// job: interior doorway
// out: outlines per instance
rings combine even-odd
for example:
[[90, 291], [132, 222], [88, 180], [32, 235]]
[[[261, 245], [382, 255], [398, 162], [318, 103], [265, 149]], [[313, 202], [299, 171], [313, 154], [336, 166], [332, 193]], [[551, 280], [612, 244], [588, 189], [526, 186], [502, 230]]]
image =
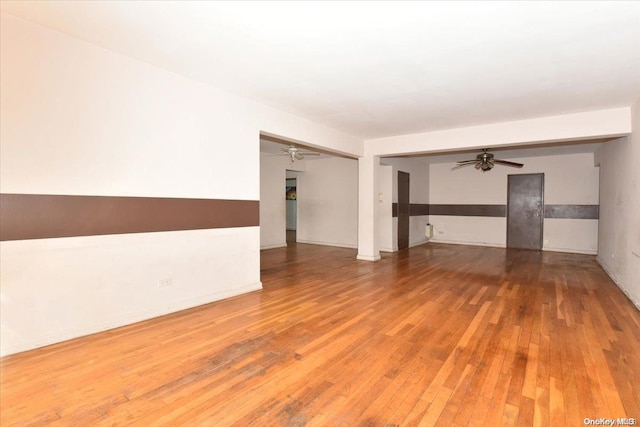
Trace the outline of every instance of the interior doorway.
[[285, 184], [286, 221], [286, 243], [295, 243], [297, 240], [297, 178], [287, 178]]
[[398, 241], [398, 250], [409, 248], [410, 211], [410, 174], [402, 171], [398, 171], [397, 191], [398, 195], [397, 216], [398, 231], [397, 235]]
[[544, 173], [508, 175], [507, 216], [507, 247], [525, 249], [541, 250], [543, 242], [544, 204]]

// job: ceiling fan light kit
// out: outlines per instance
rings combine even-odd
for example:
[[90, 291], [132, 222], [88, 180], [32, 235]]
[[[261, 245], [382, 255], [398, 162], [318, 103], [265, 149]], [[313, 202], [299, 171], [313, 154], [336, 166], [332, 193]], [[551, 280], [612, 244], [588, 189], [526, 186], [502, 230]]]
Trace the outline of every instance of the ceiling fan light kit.
[[493, 154], [488, 152], [488, 149], [483, 149], [482, 153], [477, 155], [476, 158], [477, 159], [469, 160], [458, 161], [456, 166], [455, 166], [450, 170], [455, 170], [467, 166], [474, 165], [475, 169], [485, 172], [489, 171], [497, 164], [511, 167], [522, 168], [524, 164], [503, 160], [495, 159]]
[[284, 153], [280, 155], [286, 155], [290, 157], [292, 164], [296, 160], [303, 160], [304, 156], [308, 156], [319, 155], [319, 153], [307, 152], [300, 151], [300, 149], [294, 145], [290, 145], [288, 148], [282, 147], [281, 149]]

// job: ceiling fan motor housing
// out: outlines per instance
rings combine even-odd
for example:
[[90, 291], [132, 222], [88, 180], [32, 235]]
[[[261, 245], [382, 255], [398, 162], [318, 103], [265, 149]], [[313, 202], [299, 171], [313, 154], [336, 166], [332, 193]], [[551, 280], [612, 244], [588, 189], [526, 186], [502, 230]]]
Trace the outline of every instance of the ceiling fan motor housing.
[[524, 166], [522, 163], [518, 163], [504, 160], [494, 159], [494, 154], [488, 152], [488, 149], [483, 149], [482, 153], [477, 155], [475, 160], [467, 160], [459, 161], [457, 166], [453, 167], [452, 170], [458, 169], [464, 167], [474, 165], [475, 169], [485, 172], [490, 170], [494, 167], [496, 163], [502, 165], [513, 167], [521, 168]]

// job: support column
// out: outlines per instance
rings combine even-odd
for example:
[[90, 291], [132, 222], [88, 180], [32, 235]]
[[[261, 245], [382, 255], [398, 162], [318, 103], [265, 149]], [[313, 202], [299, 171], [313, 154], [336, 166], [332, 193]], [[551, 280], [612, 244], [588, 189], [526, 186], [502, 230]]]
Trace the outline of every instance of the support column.
[[380, 259], [380, 255], [377, 236], [376, 222], [378, 203], [378, 174], [380, 159], [378, 156], [366, 155], [359, 159], [358, 167], [359, 180], [358, 229], [358, 251], [357, 260], [375, 261]]

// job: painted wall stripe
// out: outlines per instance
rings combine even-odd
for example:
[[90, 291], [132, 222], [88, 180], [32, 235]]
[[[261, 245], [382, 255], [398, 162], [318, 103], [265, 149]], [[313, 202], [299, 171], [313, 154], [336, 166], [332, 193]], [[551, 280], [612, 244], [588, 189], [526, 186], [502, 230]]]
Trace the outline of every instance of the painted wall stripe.
[[[464, 216], [506, 217], [506, 205], [484, 205], [462, 204], [410, 204], [410, 216], [431, 215]], [[599, 219], [599, 205], [545, 205], [545, 218], [586, 219]], [[393, 217], [397, 217], [397, 203], [392, 203], [392, 213]]]
[[17, 194], [0, 194], [0, 241], [66, 237], [168, 231], [259, 226], [259, 202], [247, 200], [194, 199], [176, 198], [89, 196]]
[[410, 216], [416, 216], [429, 215], [430, 211], [430, 205], [428, 204], [410, 204]]
[[544, 218], [559, 218], [582, 219], [599, 219], [599, 205], [545, 205], [544, 212]]
[[506, 205], [495, 205], [473, 204], [466, 205], [464, 204], [455, 205], [451, 204], [430, 204], [429, 209], [430, 215], [470, 216], [497, 217], [506, 217]]

